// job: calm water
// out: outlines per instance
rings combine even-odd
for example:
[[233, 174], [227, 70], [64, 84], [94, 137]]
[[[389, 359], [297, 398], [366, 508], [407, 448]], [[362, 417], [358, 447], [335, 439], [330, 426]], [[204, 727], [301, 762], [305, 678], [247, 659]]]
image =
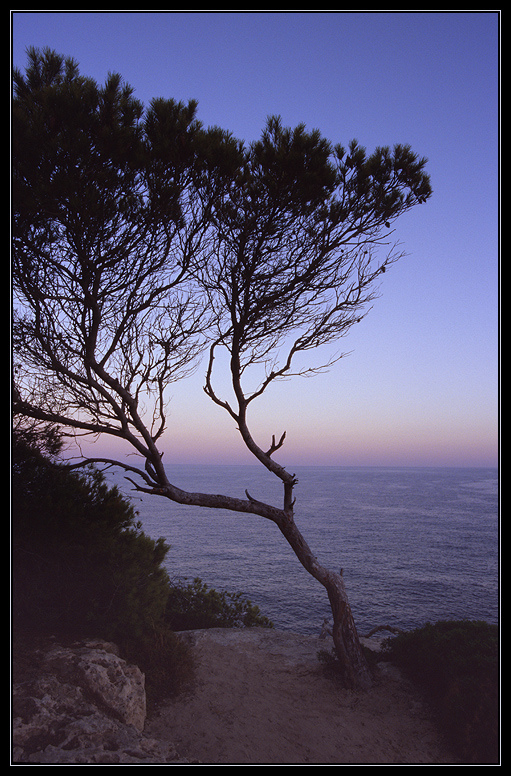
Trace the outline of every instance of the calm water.
[[[295, 519], [316, 557], [327, 568], [342, 570], [359, 633], [363, 634], [379, 624], [389, 624], [406, 629], [443, 619], [482, 619], [496, 624], [498, 615], [498, 482], [496, 469], [306, 467], [297, 469]], [[132, 493], [120, 474], [108, 477], [131, 495], [146, 534], [155, 539], [163, 535], [171, 547], [165, 562], [171, 577], [192, 579], [197, 576], [216, 590], [240, 591], [280, 628], [317, 634], [325, 617], [330, 618], [325, 589], [303, 569], [274, 524], [257, 516], [175, 505], [166, 499]], [[245, 487], [254, 498], [281, 505], [282, 497], [279, 485], [259, 466], [167, 467], [171, 482], [185, 489], [244, 497]]]

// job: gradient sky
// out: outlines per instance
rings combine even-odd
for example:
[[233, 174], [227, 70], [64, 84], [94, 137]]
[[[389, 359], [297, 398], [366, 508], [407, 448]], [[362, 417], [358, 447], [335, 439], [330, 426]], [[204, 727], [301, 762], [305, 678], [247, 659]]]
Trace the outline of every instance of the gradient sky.
[[[351, 353], [324, 375], [280, 383], [252, 411], [254, 434], [263, 448], [285, 429], [288, 439], [278, 458], [286, 466], [305, 464], [419, 466], [497, 466], [498, 457], [499, 83], [499, 13], [491, 12], [12, 12], [12, 64], [24, 70], [27, 46], [50, 47], [77, 60], [81, 72], [103, 83], [109, 71], [119, 72], [146, 106], [153, 97], [199, 100], [198, 116], [206, 126], [217, 124], [248, 142], [258, 138], [268, 115], [279, 114], [287, 127], [304, 122], [308, 129], [318, 128], [330, 141], [346, 145], [354, 137], [370, 152], [377, 146], [408, 142], [416, 153], [427, 157], [434, 196], [395, 222], [395, 235], [408, 255], [386, 273], [379, 298], [368, 316], [338, 347]], [[174, 390], [168, 429], [162, 445], [167, 463], [252, 463], [230, 419], [203, 394], [200, 371]], [[97, 442], [94, 453], [116, 452], [112, 444]]]

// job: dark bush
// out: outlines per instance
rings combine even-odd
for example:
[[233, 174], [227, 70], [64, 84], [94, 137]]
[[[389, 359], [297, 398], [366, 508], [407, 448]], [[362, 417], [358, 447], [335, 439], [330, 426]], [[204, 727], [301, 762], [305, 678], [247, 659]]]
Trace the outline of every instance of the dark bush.
[[115, 488], [108, 487], [101, 472], [93, 468], [79, 474], [54, 464], [34, 447], [17, 440], [13, 447], [12, 506], [12, 618], [14, 629], [35, 635], [50, 634], [67, 639], [93, 636], [115, 641], [125, 657], [138, 664], [146, 674], [148, 690], [158, 687], [160, 692], [170, 693], [181, 688], [185, 679], [191, 676], [191, 660], [185, 646], [171, 632], [164, 619], [169, 587], [168, 575], [162, 564], [169, 548], [162, 539], [153, 540], [143, 533], [131, 503]]
[[196, 578], [189, 584], [184, 583], [172, 584], [167, 602], [166, 620], [172, 629], [176, 631], [218, 627], [226, 628], [245, 627], [273, 627], [269, 619], [261, 614], [259, 608], [251, 604], [249, 600], [243, 598], [241, 593], [220, 592], [208, 587], [200, 578]]
[[177, 636], [165, 623], [159, 623], [152, 630], [148, 630], [142, 637], [126, 639], [123, 644], [123, 656], [129, 661], [139, 666], [145, 672], [145, 683], [148, 700], [152, 703], [157, 703], [170, 695], [174, 695], [187, 688], [194, 678], [195, 667], [193, 654], [188, 644]]
[[383, 652], [425, 690], [435, 710], [439, 726], [444, 731], [454, 750], [461, 759], [468, 764], [494, 764], [498, 762], [499, 752], [499, 668], [498, 627], [481, 621], [440, 621], [386, 640], [383, 646]]
[[169, 577], [161, 564], [169, 548], [161, 538], [155, 542], [143, 533], [130, 503], [114, 488], [107, 487], [102, 473], [92, 468], [79, 474], [51, 464], [38, 455], [23, 450], [23, 463], [18, 449], [12, 480], [13, 618], [15, 626], [42, 631], [80, 636], [98, 633], [104, 638], [121, 639], [126, 633], [135, 638], [164, 617]]

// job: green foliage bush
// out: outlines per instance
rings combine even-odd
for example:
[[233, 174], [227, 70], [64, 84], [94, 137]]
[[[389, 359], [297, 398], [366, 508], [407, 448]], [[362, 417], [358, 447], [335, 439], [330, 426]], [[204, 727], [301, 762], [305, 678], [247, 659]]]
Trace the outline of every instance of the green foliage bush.
[[50, 463], [33, 451], [16, 448], [12, 485], [13, 527], [13, 624], [39, 631], [69, 634], [78, 637], [95, 633], [110, 639], [122, 639], [126, 633], [137, 638], [164, 615], [169, 577], [161, 564], [169, 548], [162, 539], [154, 541], [145, 535], [130, 503], [114, 488], [107, 487], [101, 472], [92, 468], [79, 474]]
[[498, 627], [483, 621], [440, 621], [386, 640], [383, 645], [384, 654], [403, 669], [415, 681], [425, 689], [436, 711], [438, 722], [457, 754], [464, 762], [472, 764], [493, 764], [498, 762], [499, 734], [499, 666]]
[[243, 598], [241, 593], [220, 592], [208, 587], [200, 578], [195, 578], [192, 583], [172, 585], [167, 602], [166, 620], [174, 631], [219, 627], [224, 628], [251, 627], [256, 626], [263, 627], [273, 627], [269, 619], [262, 615], [258, 607], [253, 605], [249, 600]]
[[136, 663], [145, 672], [148, 696], [152, 699], [181, 690], [193, 677], [193, 662], [188, 648], [171, 631], [164, 620], [169, 584], [168, 575], [162, 564], [169, 548], [162, 539], [153, 540], [143, 533], [131, 503], [115, 488], [108, 487], [101, 472], [92, 468], [80, 474], [54, 464], [32, 445], [18, 439], [13, 446], [12, 507], [12, 619], [15, 630], [32, 636], [53, 634], [65, 640], [94, 636], [114, 641], [118, 644], [124, 657]]

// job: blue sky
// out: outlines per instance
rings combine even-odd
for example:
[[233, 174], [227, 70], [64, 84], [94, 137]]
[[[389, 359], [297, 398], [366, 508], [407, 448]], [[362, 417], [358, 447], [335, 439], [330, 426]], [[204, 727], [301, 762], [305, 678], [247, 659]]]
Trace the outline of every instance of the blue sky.
[[[153, 97], [199, 100], [199, 117], [205, 125], [219, 125], [248, 142], [258, 138], [268, 115], [279, 114], [286, 126], [303, 123], [344, 146], [354, 137], [371, 152], [375, 146], [408, 142], [419, 155], [428, 157], [433, 198], [395, 222], [395, 235], [408, 255], [385, 274], [380, 297], [367, 317], [339, 346], [349, 353], [326, 375], [280, 383], [252, 411], [254, 434], [263, 447], [285, 429], [288, 437], [279, 459], [285, 466], [304, 464], [418, 466], [495, 466], [498, 454], [499, 88], [499, 14], [493, 12], [12, 12], [12, 63], [24, 70], [27, 46], [50, 47], [77, 60], [82, 73], [103, 82], [110, 71], [119, 72], [146, 106]], [[164, 446], [167, 462], [251, 463], [229, 418], [203, 394], [201, 372], [175, 388]], [[98, 442], [97, 452], [115, 451], [112, 444]]]

